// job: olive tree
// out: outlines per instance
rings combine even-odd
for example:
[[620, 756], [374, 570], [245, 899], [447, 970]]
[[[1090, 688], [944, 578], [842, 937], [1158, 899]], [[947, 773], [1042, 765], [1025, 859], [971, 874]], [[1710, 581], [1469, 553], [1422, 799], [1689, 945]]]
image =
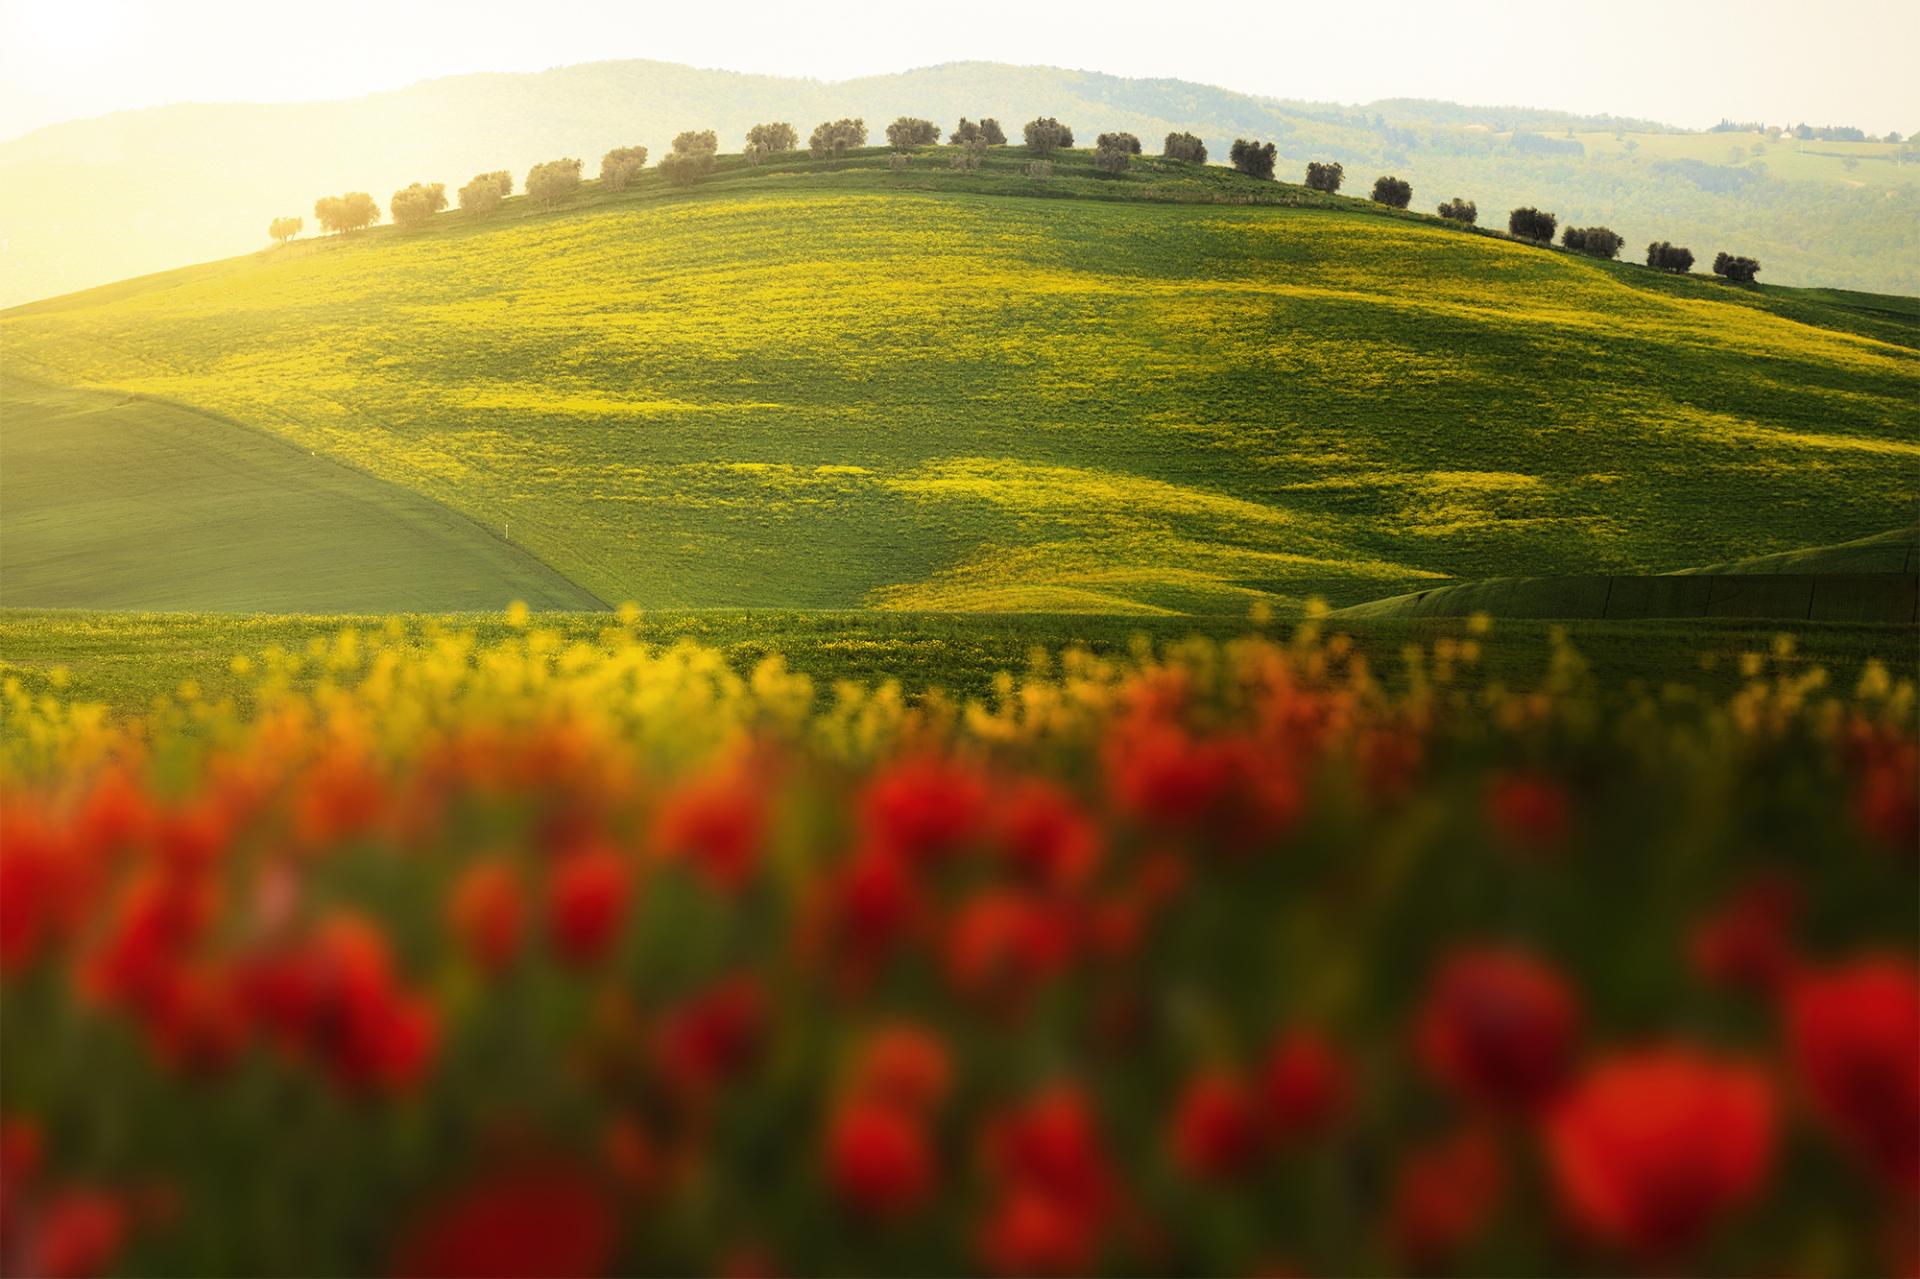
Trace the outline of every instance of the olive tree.
[[1604, 226], [1582, 228], [1569, 226], [1562, 232], [1562, 243], [1567, 249], [1606, 260], [1614, 259], [1625, 242], [1623, 237]]
[[717, 134], [711, 130], [701, 131], [685, 131], [675, 137], [670, 153], [660, 162], [659, 171], [671, 183], [682, 186], [691, 185], [713, 170], [717, 149]]
[[644, 166], [648, 157], [648, 149], [642, 145], [610, 149], [603, 157], [600, 172], [600, 181], [607, 190], [615, 192], [623, 191]]
[[899, 152], [915, 147], [939, 142], [939, 131], [936, 125], [928, 120], [902, 116], [886, 127], [886, 135], [889, 145]]
[[1663, 241], [1649, 243], [1646, 259], [1647, 265], [1655, 269], [1676, 273], [1686, 273], [1690, 271], [1695, 259], [1690, 249]]
[[1276, 146], [1271, 142], [1263, 144], [1248, 139], [1236, 139], [1230, 148], [1229, 157], [1231, 166], [1237, 171], [1256, 178], [1269, 179], [1273, 177], [1276, 155]]
[[577, 191], [581, 180], [582, 161], [574, 158], [564, 158], [536, 164], [529, 172], [525, 182], [526, 194], [544, 209], [549, 209], [558, 201], [568, 198]]
[[315, 204], [315, 216], [323, 231], [344, 234], [370, 226], [380, 219], [380, 209], [370, 194], [365, 192], [353, 192], [338, 196], [321, 197]]
[[1029, 122], [1023, 127], [1024, 144], [1037, 155], [1046, 156], [1058, 149], [1073, 147], [1074, 141], [1071, 129], [1052, 117], [1042, 117]]
[[749, 148], [756, 148], [766, 154], [789, 153], [798, 147], [798, 135], [793, 126], [786, 122], [758, 123], [747, 132], [747, 144]]
[[867, 128], [861, 118], [844, 118], [837, 121], [825, 122], [816, 126], [809, 140], [810, 153], [814, 159], [843, 156], [847, 151], [866, 146]]
[[1371, 198], [1373, 202], [1399, 209], [1407, 209], [1413, 192], [1410, 183], [1395, 176], [1387, 175], [1377, 179], [1372, 191]]
[[1189, 132], [1170, 132], [1166, 137], [1162, 153], [1166, 159], [1195, 164], [1205, 164], [1207, 159], [1207, 149], [1202, 139]]
[[1469, 225], [1477, 223], [1477, 206], [1475, 202], [1456, 197], [1440, 204], [1437, 211], [1441, 218]]
[[1343, 165], [1338, 162], [1310, 162], [1306, 167], [1305, 184], [1308, 188], [1330, 194], [1337, 192], [1342, 184], [1344, 173]]
[[503, 175], [496, 173], [479, 174], [460, 189], [457, 196], [459, 207], [464, 211], [475, 216], [485, 216], [497, 208], [506, 194], [502, 187], [511, 183], [504, 184], [499, 180]]
[[389, 206], [393, 222], [404, 229], [422, 225], [435, 213], [445, 209], [448, 203], [443, 183], [424, 184], [415, 182], [408, 187], [395, 192]]
[[1510, 212], [1509, 233], [1518, 238], [1530, 240], [1551, 245], [1557, 225], [1557, 219], [1554, 214], [1528, 206], [1514, 209]]
[[304, 224], [302, 218], [289, 216], [272, 219], [269, 229], [270, 238], [280, 243], [284, 243], [300, 233]]
[[1099, 134], [1093, 156], [1096, 166], [1105, 172], [1117, 174], [1126, 170], [1133, 155], [1139, 154], [1141, 150], [1140, 140], [1131, 133], [1118, 132]]

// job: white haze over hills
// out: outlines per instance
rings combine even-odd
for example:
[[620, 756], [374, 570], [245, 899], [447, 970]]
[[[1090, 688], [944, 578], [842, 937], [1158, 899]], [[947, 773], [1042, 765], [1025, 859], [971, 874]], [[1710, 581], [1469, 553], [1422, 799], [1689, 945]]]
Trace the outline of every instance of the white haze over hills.
[[[1308, 159], [1342, 160], [1359, 195], [1381, 171], [1411, 179], [1418, 208], [1455, 194], [1479, 201], [1483, 221], [1504, 224], [1504, 210], [1521, 202], [1556, 209], [1564, 222], [1608, 224], [1628, 237], [1629, 253], [1653, 238], [1753, 253], [1767, 265], [1763, 279], [1920, 293], [1920, 166], [1899, 183], [1841, 185], [1782, 181], [1747, 170], [1581, 154], [1567, 130], [1660, 129], [1658, 125], [1516, 108], [1466, 108], [1404, 99], [1352, 107], [1261, 98], [1180, 80], [1143, 80], [1047, 67], [959, 63], [835, 82], [709, 70], [653, 61], [612, 61], [528, 73], [457, 76], [338, 102], [161, 106], [51, 126], [0, 145], [0, 306], [262, 247], [268, 221], [283, 214], [311, 217], [316, 196], [367, 190], [385, 207], [391, 192], [416, 180], [445, 182], [450, 192], [478, 172], [575, 155], [592, 175], [604, 150], [638, 142], [658, 156], [683, 128], [717, 128], [724, 150], [737, 150], [750, 124], [784, 118], [805, 134], [821, 119], [864, 116], [874, 136], [897, 115], [925, 116], [949, 128], [959, 116], [997, 116], [1016, 138], [1020, 123], [1039, 114], [1059, 116], [1087, 143], [1101, 130], [1131, 130], [1155, 150], [1166, 131], [1189, 129], [1204, 136], [1217, 162], [1237, 135], [1276, 141], [1280, 176], [1293, 180]], [[1545, 152], [1510, 145], [1509, 129], [1555, 138]]]

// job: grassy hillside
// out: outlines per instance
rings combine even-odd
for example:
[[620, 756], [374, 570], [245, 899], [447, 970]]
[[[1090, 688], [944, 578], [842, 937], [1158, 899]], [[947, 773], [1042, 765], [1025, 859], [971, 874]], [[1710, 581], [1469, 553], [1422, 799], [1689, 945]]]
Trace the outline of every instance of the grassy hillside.
[[1679, 570], [1687, 574], [1744, 574], [1913, 573], [1920, 570], [1920, 526], [1910, 526], [1841, 543], [1740, 559], [1732, 562]]
[[[477, 224], [450, 213], [424, 233], [382, 232], [159, 276], [0, 314], [0, 337], [17, 366], [51, 380], [146, 393], [226, 414], [450, 505], [512, 537], [594, 595], [647, 605], [1244, 612], [1252, 599], [1360, 601], [1438, 578], [1671, 568], [1816, 543], [1908, 519], [1920, 464], [1920, 353], [1905, 303], [1863, 310], [1816, 296], [1654, 276], [1332, 200], [1324, 209], [1174, 201], [1311, 198], [1276, 185], [1143, 162], [1127, 180], [1100, 179], [1076, 156], [1049, 185], [1023, 178], [1010, 151], [982, 175], [956, 176], [936, 154], [897, 175], [879, 157], [730, 176], [685, 195], [646, 179], [634, 193], [551, 215]], [[1160, 199], [1066, 199], [1079, 191]]]
[[133, 609], [310, 611], [499, 608], [517, 597], [548, 607], [591, 608], [597, 601], [515, 546], [503, 542], [466, 518], [417, 495], [258, 432], [171, 405], [131, 397], [51, 387], [8, 375], [0, 383], [0, 605]]
[[1580, 575], [1557, 577], [1506, 577], [1447, 585], [1347, 607], [1334, 614], [1344, 623], [1391, 619], [1467, 617], [1479, 613], [1501, 618], [1694, 619], [1719, 617], [1910, 625], [1920, 621], [1920, 577], [1913, 570], [1920, 557], [1920, 528], [1908, 527], [1838, 544], [1777, 553], [1658, 575]]
[[[1037, 115], [1059, 116], [1088, 140], [1103, 130], [1133, 130], [1154, 148], [1169, 130], [1192, 130], [1207, 139], [1217, 163], [1237, 135], [1274, 141], [1282, 176], [1297, 177], [1308, 160], [1340, 160], [1358, 185], [1389, 171], [1412, 181], [1419, 208], [1456, 195], [1474, 199], [1490, 219], [1521, 203], [1553, 209], [1572, 224], [1607, 223], [1636, 251], [1655, 238], [1690, 244], [1705, 262], [1720, 248], [1760, 257], [1769, 282], [1920, 293], [1920, 165], [1894, 162], [1885, 143], [1768, 142], [1756, 137], [1664, 131], [1650, 122], [1404, 100], [1358, 106], [1273, 100], [1178, 80], [1139, 80], [1050, 67], [955, 63], [834, 83], [707, 70], [651, 61], [609, 61], [524, 75], [464, 75], [346, 101], [278, 104], [186, 104], [57, 125], [0, 145], [0, 305], [243, 251], [265, 242], [268, 221], [284, 213], [308, 216], [318, 195], [364, 189], [382, 200], [414, 180], [446, 181], [451, 192], [475, 173], [572, 155], [594, 162], [610, 147], [640, 143], [660, 154], [679, 130], [715, 128], [730, 151], [755, 121], [789, 119], [805, 134], [819, 120], [863, 115], [876, 133], [899, 114], [922, 115], [950, 128], [959, 116], [996, 116], [1012, 130]], [[138, 192], [138, 214], [100, 192]]]

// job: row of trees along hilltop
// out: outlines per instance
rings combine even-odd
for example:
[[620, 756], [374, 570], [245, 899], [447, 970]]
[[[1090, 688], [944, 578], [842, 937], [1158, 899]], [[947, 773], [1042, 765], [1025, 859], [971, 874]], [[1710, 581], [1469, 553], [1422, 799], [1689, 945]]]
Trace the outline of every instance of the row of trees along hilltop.
[[[693, 185], [714, 170], [719, 143], [715, 131], [680, 132], [656, 168], [670, 184]], [[544, 210], [568, 199], [582, 186], [582, 160], [564, 158], [533, 165], [524, 181], [526, 197]], [[381, 210], [368, 193], [357, 192], [319, 198], [313, 210], [321, 231], [339, 235], [363, 229], [380, 220]], [[955, 169], [977, 169], [986, 148], [1006, 145], [1009, 138], [997, 120], [962, 118], [947, 137]], [[394, 193], [389, 205], [392, 221], [401, 228], [418, 227], [449, 205], [443, 183], [415, 183]], [[1025, 148], [1039, 159], [1026, 169], [1032, 177], [1051, 177], [1051, 155], [1074, 146], [1073, 129], [1052, 117], [1037, 117], [1022, 128]], [[837, 158], [868, 145], [868, 130], [863, 118], [844, 118], [817, 124], [806, 141], [812, 159]], [[941, 129], [929, 119], [901, 116], [884, 130], [893, 168], [905, 167], [909, 152], [940, 143]], [[490, 214], [513, 192], [513, 176], [502, 170], [477, 175], [457, 192], [459, 209], [475, 217]], [[789, 122], [759, 123], [748, 131], [741, 157], [750, 166], [799, 149], [799, 134]], [[599, 178], [604, 190], [623, 192], [646, 166], [650, 154], [644, 145], [613, 148], [602, 157]], [[1567, 250], [1606, 260], [1616, 260], [1625, 240], [1607, 226], [1564, 227], [1560, 242]], [[1100, 133], [1091, 152], [1095, 167], [1108, 174], [1122, 174], [1144, 147], [1132, 132]], [[1273, 180], [1277, 145], [1239, 137], [1228, 152], [1231, 168], [1256, 179]], [[1522, 241], [1551, 246], [1558, 224], [1555, 214], [1523, 206], [1509, 214], [1508, 235]], [[1209, 160], [1205, 142], [1190, 132], [1169, 132], [1163, 141], [1162, 160], [1202, 166]], [[1690, 249], [1659, 240], [1649, 245], [1645, 264], [1657, 270], [1686, 274], [1695, 260]], [[1370, 201], [1393, 209], [1408, 209], [1414, 192], [1408, 180], [1383, 174], [1373, 184]], [[1304, 186], [1320, 193], [1337, 194], [1346, 176], [1341, 163], [1314, 161], [1305, 166]], [[1721, 251], [1711, 269], [1731, 282], [1752, 283], [1761, 267], [1758, 260]], [[1476, 203], [1456, 196], [1437, 205], [1438, 217], [1463, 225], [1478, 224]], [[305, 225], [299, 217], [280, 217], [270, 223], [269, 236], [282, 243], [300, 234]]]

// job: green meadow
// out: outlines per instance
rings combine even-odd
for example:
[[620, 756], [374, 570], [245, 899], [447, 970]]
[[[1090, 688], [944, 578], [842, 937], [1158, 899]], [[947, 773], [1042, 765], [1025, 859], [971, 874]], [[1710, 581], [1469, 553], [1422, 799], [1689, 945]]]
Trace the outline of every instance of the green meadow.
[[[1713, 696], [1743, 686], [1764, 656], [1776, 672], [1822, 666], [1836, 688], [1851, 688], [1873, 661], [1899, 669], [1911, 664], [1915, 631], [1909, 626], [1734, 619], [1628, 621], [1336, 615], [1317, 625], [1323, 633], [1345, 635], [1393, 688], [1443, 677], [1427, 654], [1451, 641], [1456, 677], [1469, 672], [1514, 689], [1535, 689], [1572, 667], [1605, 699], [1676, 683]], [[689, 642], [719, 650], [742, 676], [770, 655], [813, 680], [823, 697], [842, 679], [876, 686], [891, 681], [910, 697], [936, 687], [959, 699], [991, 697], [1003, 675], [1048, 668], [1068, 646], [1111, 657], [1198, 637], [1223, 641], [1262, 631], [1286, 639], [1295, 624], [1234, 617], [1201, 617], [709, 609], [644, 613], [630, 624], [633, 633], [652, 646]], [[138, 714], [158, 699], [186, 694], [195, 702], [249, 701], [264, 655], [274, 651], [303, 659], [302, 685], [330, 678], [324, 656], [341, 630], [396, 631], [415, 639], [437, 631], [469, 633], [483, 646], [511, 637], [515, 627], [502, 613], [359, 616], [8, 610], [0, 614], [0, 678], [36, 696], [105, 704], [117, 714]], [[628, 624], [601, 613], [535, 613], [530, 623], [568, 643], [595, 643]]]
[[543, 608], [591, 608], [599, 602], [535, 558], [447, 507], [266, 434], [170, 404], [132, 396], [47, 386], [10, 376], [0, 380], [6, 425], [0, 431], [0, 555], [0, 606], [19, 604], [143, 610], [346, 611], [501, 609], [516, 598]]
[[[447, 212], [419, 232], [376, 231], [153, 276], [0, 313], [8, 366], [46, 384], [137, 396], [126, 412], [194, 410], [203, 429], [165, 435], [183, 502], [247, 440], [284, 441], [284, 462], [326, 472], [432, 544], [426, 578], [483, 594], [520, 573], [529, 602], [558, 608], [631, 599], [647, 609], [859, 610], [1244, 618], [1256, 604], [1286, 615], [1317, 595], [1338, 606], [1488, 575], [1655, 573], [1844, 540], [1910, 521], [1920, 472], [1920, 302], [1872, 295], [1733, 286], [1594, 261], [1302, 189], [1146, 160], [1110, 179], [1072, 152], [1041, 182], [1012, 148], [969, 175], [929, 149], [896, 172], [881, 153], [752, 169], [729, 159], [706, 185], [678, 192], [650, 174], [618, 198], [596, 190], [551, 213], [516, 198], [485, 223]], [[58, 558], [78, 545], [137, 546], [160, 501], [111, 485], [77, 532], [7, 533], [8, 605], [372, 611], [397, 605], [326, 594], [317, 560], [408, 594], [406, 568], [342, 545], [309, 552], [325, 504], [229, 513], [260, 538], [259, 581], [191, 600], [180, 582], [208, 581], [206, 553], [148, 550], [134, 584], [63, 579]], [[97, 423], [16, 397], [9, 382], [6, 430], [34, 460], [7, 468], [7, 504], [85, 488], [102, 465]], [[462, 527], [411, 518], [416, 500], [461, 516]]]

